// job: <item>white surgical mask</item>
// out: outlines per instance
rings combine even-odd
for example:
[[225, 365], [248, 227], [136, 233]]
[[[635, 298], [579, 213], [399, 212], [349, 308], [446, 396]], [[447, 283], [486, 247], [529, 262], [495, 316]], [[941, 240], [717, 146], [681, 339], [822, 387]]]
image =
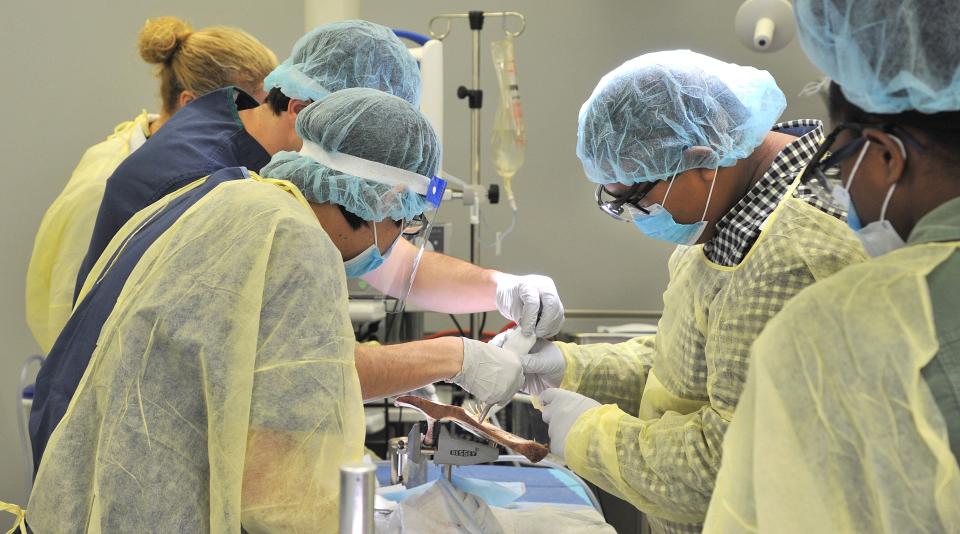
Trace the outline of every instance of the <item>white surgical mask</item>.
[[895, 182], [888, 190], [881, 211], [880, 220], [869, 223], [856, 233], [868, 254], [872, 257], [877, 257], [905, 246], [904, 240], [896, 231], [891, 223], [885, 217], [888, 206], [897, 185]]

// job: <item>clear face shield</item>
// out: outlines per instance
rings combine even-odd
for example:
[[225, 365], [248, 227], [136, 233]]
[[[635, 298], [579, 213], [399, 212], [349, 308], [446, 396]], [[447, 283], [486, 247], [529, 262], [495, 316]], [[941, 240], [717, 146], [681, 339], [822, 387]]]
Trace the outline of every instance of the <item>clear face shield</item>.
[[387, 299], [388, 326], [392, 323], [396, 316], [403, 313], [427, 245], [447, 184], [445, 180], [438, 177], [430, 177], [347, 154], [329, 152], [313, 142], [304, 140], [300, 153], [327, 167], [351, 176], [391, 186], [394, 193], [383, 198], [381, 203], [384, 208], [394, 202], [401, 202], [404, 192], [410, 191], [423, 196], [433, 209], [428, 214], [419, 214], [408, 220], [401, 221], [401, 237], [413, 244], [414, 251], [407, 260], [409, 249], [403, 253], [403, 259], [394, 258], [395, 250], [379, 270], [388, 269], [385, 273], [388, 286], [394, 289], [392, 298]]
[[[412, 290], [423, 256], [428, 249], [432, 250], [429, 239], [439, 208], [439, 202], [433, 211], [424, 214], [412, 221], [403, 221], [402, 238], [408, 240], [413, 246], [415, 252], [409, 262], [404, 262], [396, 267], [391, 271], [392, 277], [389, 287], [402, 288], [399, 292], [395, 294], [393, 299], [388, 299], [386, 303], [386, 311], [388, 315], [398, 315], [404, 313], [406, 302]], [[387, 324], [392, 324], [394, 317]]]

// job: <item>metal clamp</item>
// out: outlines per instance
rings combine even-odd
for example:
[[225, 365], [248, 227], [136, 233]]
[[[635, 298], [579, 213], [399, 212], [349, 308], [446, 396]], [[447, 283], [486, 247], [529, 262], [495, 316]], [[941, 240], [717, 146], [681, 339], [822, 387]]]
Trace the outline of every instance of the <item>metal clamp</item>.
[[423, 428], [419, 425], [414, 426], [407, 437], [391, 440], [391, 483], [401, 483], [409, 489], [426, 483], [428, 460], [443, 468], [444, 476], [449, 479], [452, 475], [452, 465], [472, 465], [495, 462], [499, 456], [499, 449], [494, 443], [471, 440], [452, 436], [447, 426], [434, 423], [432, 430], [429, 426], [425, 431], [433, 433], [429, 436], [422, 435]]

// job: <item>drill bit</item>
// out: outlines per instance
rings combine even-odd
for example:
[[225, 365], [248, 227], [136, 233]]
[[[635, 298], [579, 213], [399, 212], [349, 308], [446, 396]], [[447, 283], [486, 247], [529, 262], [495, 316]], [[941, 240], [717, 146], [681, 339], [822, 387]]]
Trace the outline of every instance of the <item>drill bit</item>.
[[482, 403], [483, 408], [480, 411], [479, 415], [477, 419], [478, 423], [483, 424], [488, 417], [491, 410], [493, 409], [494, 403]]

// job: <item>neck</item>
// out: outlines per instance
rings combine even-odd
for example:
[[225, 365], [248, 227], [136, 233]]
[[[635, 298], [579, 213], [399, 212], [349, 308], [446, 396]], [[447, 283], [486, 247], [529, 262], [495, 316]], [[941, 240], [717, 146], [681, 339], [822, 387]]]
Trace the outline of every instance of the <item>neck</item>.
[[350, 227], [336, 205], [329, 203], [318, 204], [311, 201], [309, 204], [325, 232], [339, 251], [343, 259], [347, 260], [355, 257], [372, 244], [374, 238], [372, 229], [368, 225], [356, 230]]
[[149, 135], [152, 136], [171, 118], [172, 114], [166, 111], [162, 111], [157, 119], [150, 123], [148, 127], [149, 129]]
[[887, 217], [904, 240], [909, 237], [917, 223], [928, 214], [948, 202], [960, 198], [960, 186], [949, 172], [938, 172], [926, 169], [922, 172], [923, 178], [918, 180], [916, 176], [910, 176], [905, 180], [901, 180], [888, 208]]
[[708, 219], [715, 222], [708, 227], [701, 242], [711, 239], [715, 234], [715, 223], [736, 206], [761, 179], [768, 170], [773, 161], [785, 147], [797, 138], [776, 132], [768, 132], [760, 146], [748, 157], [738, 161], [733, 167], [719, 168], [715, 179], [716, 183], [713, 195], [713, 201], [716, 207], [708, 208]]
[[729, 207], [733, 207], [738, 202], [745, 197], [752, 187], [757, 184], [784, 147], [796, 140], [793, 136], [776, 132], [768, 132], [762, 143], [747, 157], [739, 161], [732, 167], [728, 167], [720, 170], [718, 177], [724, 177], [720, 184], [730, 184], [729, 192]]
[[287, 137], [282, 122], [282, 117], [275, 115], [268, 104], [262, 104], [256, 107], [239, 111], [238, 115], [245, 129], [271, 156], [283, 150], [294, 150], [298, 149]]
[[739, 197], [743, 198], [755, 184], [759, 182], [766, 173], [775, 159], [785, 147], [797, 138], [786, 134], [770, 131], [766, 136], [760, 146], [748, 157], [740, 161], [730, 170], [730, 174], [738, 178], [741, 185]]

